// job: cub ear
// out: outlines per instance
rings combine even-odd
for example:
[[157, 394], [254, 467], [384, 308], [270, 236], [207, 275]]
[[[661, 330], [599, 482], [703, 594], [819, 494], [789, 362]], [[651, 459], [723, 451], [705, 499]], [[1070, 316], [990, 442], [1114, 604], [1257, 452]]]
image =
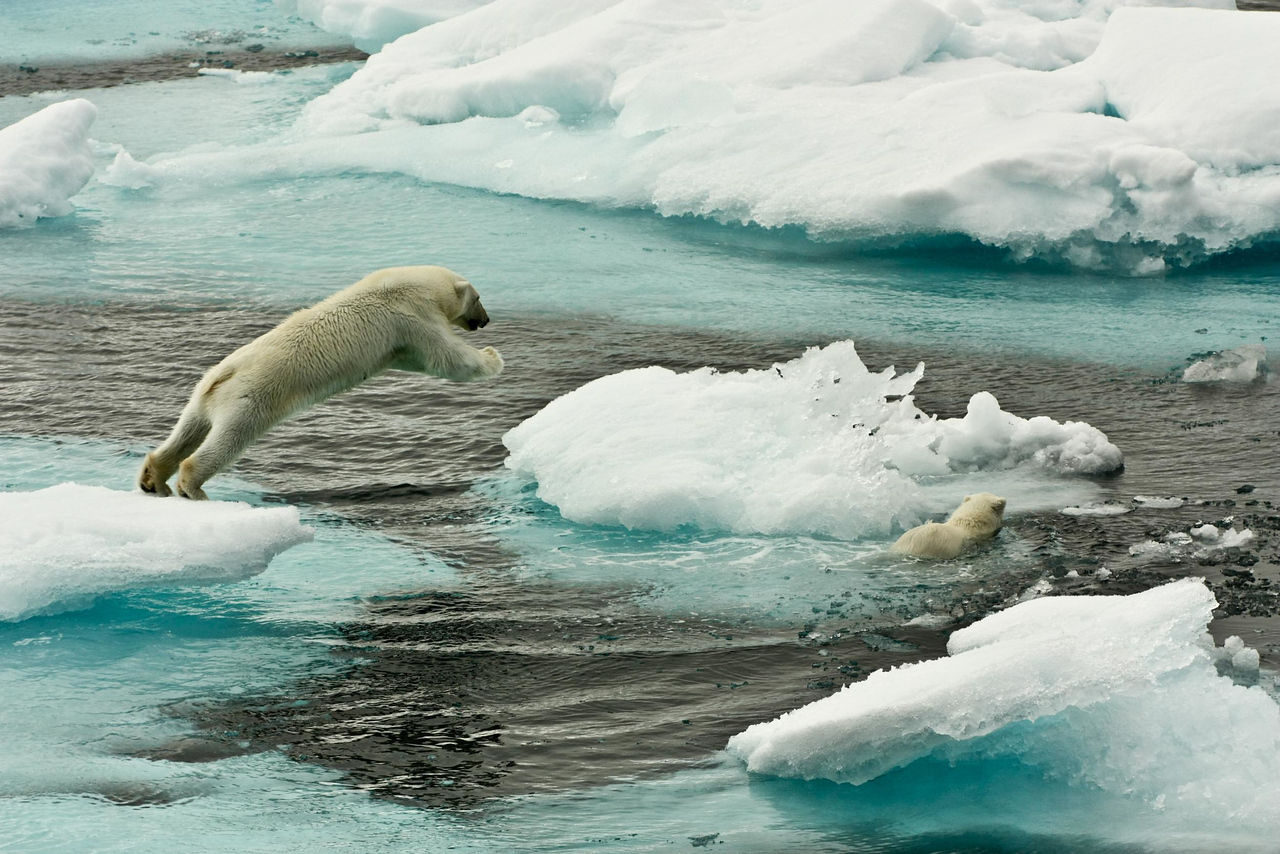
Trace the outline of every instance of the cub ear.
[[971, 495], [966, 495], [962, 500], [962, 504], [970, 501], [973, 496]]

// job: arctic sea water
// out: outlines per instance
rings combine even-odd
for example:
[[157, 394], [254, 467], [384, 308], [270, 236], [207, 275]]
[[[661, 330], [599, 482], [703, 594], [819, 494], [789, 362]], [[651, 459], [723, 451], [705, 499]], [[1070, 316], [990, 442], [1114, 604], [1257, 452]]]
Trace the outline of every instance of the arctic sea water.
[[[743, 851], [1265, 850], [1280, 824], [1277, 708], [1249, 650], [1204, 640], [1214, 602], [1199, 581], [1105, 589], [1109, 577], [1159, 554], [1173, 577], [1213, 545], [1154, 537], [1131, 517], [1181, 533], [1210, 515], [1180, 505], [1230, 492], [1246, 476], [1268, 498], [1280, 484], [1266, 426], [1275, 391], [1263, 376], [1200, 392], [1176, 381], [1205, 352], [1265, 344], [1280, 317], [1280, 146], [1273, 129], [1276, 20], [1199, 19], [1244, 13], [1073, 2], [1035, 13], [988, 3], [866, 3], [846, 21], [836, 4], [398, 2], [131, 4], [89, 30], [69, 3], [6, 7], [0, 60], [77, 63], [259, 42], [269, 51], [354, 41], [371, 61], [260, 74], [228, 70], [113, 88], [0, 97], [0, 378], [0, 659], [0, 716], [11, 743], [0, 763], [0, 847], [15, 851], [618, 850], [712, 847]], [[127, 495], [142, 453], [162, 437], [202, 368], [284, 316], [380, 266], [442, 262], [475, 281], [495, 322], [476, 339], [503, 349], [509, 372], [491, 387], [446, 388], [422, 377], [386, 378], [281, 428], [219, 482], [217, 509]], [[1011, 523], [996, 550], [936, 569], [883, 557], [896, 532], [987, 488], [1009, 496]], [[1150, 98], [1148, 76], [1187, 33], [1218, 33], [1240, 66], [1202, 67], [1171, 104]], [[1070, 569], [1122, 605], [1041, 598]], [[1104, 563], [1071, 550], [1095, 529], [1124, 540]], [[1116, 527], [1043, 530], [1068, 505]], [[988, 146], [969, 160], [940, 157], [950, 134]], [[1250, 148], [1213, 135], [1248, 114]], [[743, 63], [736, 47], [753, 39], [777, 64]], [[1029, 599], [942, 642], [953, 627]], [[876, 666], [934, 660], [865, 678]]]

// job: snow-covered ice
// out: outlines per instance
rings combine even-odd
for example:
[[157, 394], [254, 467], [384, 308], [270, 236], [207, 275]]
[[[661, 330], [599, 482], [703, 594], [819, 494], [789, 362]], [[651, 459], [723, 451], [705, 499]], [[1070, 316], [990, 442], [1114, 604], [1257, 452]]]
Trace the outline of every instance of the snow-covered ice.
[[95, 106], [86, 99], [73, 99], [53, 104], [0, 130], [0, 228], [33, 224], [37, 218], [65, 215], [73, 209], [69, 199], [82, 189], [94, 172], [89, 132], [97, 114]]
[[744, 533], [806, 533], [851, 538], [886, 534], [894, 527], [918, 523], [925, 506], [916, 479], [1023, 467], [1049, 476], [1106, 472], [1122, 466], [1123, 455], [1099, 430], [1082, 422], [1059, 423], [1043, 416], [1025, 419], [1002, 410], [990, 392], [975, 393], [963, 418], [936, 419], [915, 407], [911, 393], [925, 366], [897, 376], [892, 367], [873, 373], [861, 362], [851, 341], [809, 349], [798, 359], [766, 369], [723, 373], [708, 367], [682, 374], [656, 366], [603, 377], [557, 399], [505, 435], [509, 468], [538, 482], [538, 496], [571, 521], [663, 530], [685, 525]]
[[83, 607], [98, 595], [132, 589], [235, 581], [260, 573], [279, 552], [312, 539], [312, 530], [300, 524], [298, 511], [291, 507], [259, 508], [237, 502], [197, 502], [159, 499], [136, 492], [121, 492], [98, 486], [65, 483], [31, 492], [0, 492], [0, 620], [19, 620], [34, 614]]
[[928, 756], [953, 761], [1014, 757], [1056, 779], [1138, 799], [1158, 811], [1232, 815], [1232, 820], [1251, 825], [1280, 823], [1280, 707], [1263, 689], [1238, 685], [1218, 674], [1214, 664], [1224, 656], [1246, 670], [1252, 660], [1237, 637], [1226, 649], [1215, 649], [1206, 629], [1217, 601], [1200, 579], [1184, 579], [1131, 596], [1041, 597], [999, 612], [951, 635], [947, 657], [879, 672], [826, 698], [747, 729], [730, 740], [727, 748], [753, 771], [772, 775], [860, 784]]
[[483, 5], [490, 0], [275, 0], [275, 5], [287, 14], [296, 14], [329, 32], [351, 37], [357, 47], [370, 52], [376, 51], [388, 42], [428, 25]]
[[1214, 354], [1197, 361], [1185, 369], [1182, 378], [1184, 382], [1196, 383], [1211, 382], [1250, 382], [1258, 378], [1267, 368], [1267, 352], [1264, 344], [1252, 344]]
[[[814, 237], [889, 243], [956, 233], [1009, 250], [1015, 258], [1044, 257], [1083, 266], [1152, 273], [1274, 236], [1280, 227], [1280, 122], [1266, 88], [1246, 83], [1280, 75], [1280, 16], [1230, 11], [1228, 2], [1203, 2], [1218, 9], [1132, 8], [1107, 0], [1012, 8], [999, 2], [761, 2], [748, 7], [711, 0], [495, 0], [402, 36], [377, 53], [353, 77], [309, 104], [287, 161], [299, 170], [345, 164], [538, 197], [562, 198], [772, 226], [801, 225]], [[314, 134], [364, 134], [338, 153]], [[385, 4], [339, 4], [372, 15]], [[527, 122], [530, 108], [551, 119]]]

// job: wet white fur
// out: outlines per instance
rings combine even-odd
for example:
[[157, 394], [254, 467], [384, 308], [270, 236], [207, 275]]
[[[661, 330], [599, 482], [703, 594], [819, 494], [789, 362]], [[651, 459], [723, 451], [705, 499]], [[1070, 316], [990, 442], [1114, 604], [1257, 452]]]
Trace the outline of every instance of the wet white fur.
[[929, 522], [906, 531], [891, 547], [892, 552], [933, 559], [949, 559], [957, 556], [978, 544], [994, 537], [1002, 527], [1006, 500], [991, 493], [977, 493], [966, 497], [945, 523]]
[[311, 307], [296, 312], [273, 329], [230, 354], [203, 376], [167, 440], [147, 457], [139, 477], [139, 488], [162, 495], [172, 494], [166, 482], [176, 469], [178, 494], [191, 498], [205, 499], [203, 484], [279, 421], [388, 369], [420, 372], [455, 381], [474, 381], [499, 375], [504, 360], [494, 348], [475, 349], [464, 342], [452, 328], [473, 329], [489, 320], [474, 288], [466, 279], [443, 267], [419, 266], [382, 269]]

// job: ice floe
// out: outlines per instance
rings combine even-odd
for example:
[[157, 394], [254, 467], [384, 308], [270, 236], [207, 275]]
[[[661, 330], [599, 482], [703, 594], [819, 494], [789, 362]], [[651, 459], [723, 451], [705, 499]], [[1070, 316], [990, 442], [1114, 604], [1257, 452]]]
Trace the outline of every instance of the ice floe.
[[[347, 144], [339, 158], [355, 165], [538, 197], [563, 198], [771, 226], [800, 225], [816, 238], [892, 243], [956, 233], [1008, 250], [1016, 258], [1044, 257], [1080, 266], [1153, 273], [1274, 236], [1280, 228], [1280, 122], [1266, 87], [1241, 84], [1280, 75], [1280, 16], [1235, 11], [1217, 0], [1194, 4], [1216, 9], [1134, 8], [1109, 0], [1018, 6], [996, 2], [894, 0], [727, 3], [716, 0], [495, 0], [404, 35], [387, 45], [350, 79], [308, 105], [301, 128], [308, 134], [382, 131], [392, 138]], [[333, 161], [313, 145], [294, 149], [300, 160]], [[531, 107], [561, 120], [530, 123], [517, 118]], [[391, 4], [335, 4], [370, 15]]]
[[300, 524], [298, 511], [291, 507], [259, 508], [237, 502], [199, 502], [160, 499], [135, 492], [121, 492], [98, 486], [66, 483], [36, 491], [0, 493], [0, 620], [18, 620], [35, 614], [83, 607], [99, 595], [133, 589], [236, 581], [262, 572], [276, 554], [311, 539], [313, 530]]
[[1100, 430], [1081, 422], [1060, 423], [1043, 416], [1025, 419], [1002, 410], [990, 392], [975, 393], [963, 418], [939, 419], [915, 407], [911, 394], [925, 367], [896, 376], [892, 367], [873, 373], [861, 362], [851, 341], [810, 349], [793, 361], [766, 369], [723, 373], [708, 367], [682, 374], [656, 366], [603, 377], [557, 399], [505, 435], [509, 468], [538, 482], [538, 495], [572, 521], [664, 530], [686, 525], [742, 533], [805, 533], [850, 538], [887, 534], [894, 524], [907, 527], [918, 522], [924, 509], [917, 479], [1022, 468], [1052, 476], [1106, 472], [1122, 466], [1123, 456]]
[[860, 784], [927, 757], [953, 761], [1012, 757], [1056, 780], [1092, 787], [1171, 813], [1228, 815], [1247, 826], [1280, 821], [1280, 706], [1261, 688], [1239, 686], [1216, 671], [1223, 659], [1245, 671], [1257, 660], [1237, 637], [1218, 650], [1205, 630], [1217, 602], [1200, 579], [1184, 579], [1131, 596], [1043, 597], [1011, 607], [951, 635], [947, 657], [879, 672], [826, 698], [745, 730], [728, 741], [728, 750], [756, 773]]
[[38, 218], [65, 215], [73, 209], [69, 199], [81, 190], [93, 174], [94, 167], [88, 133], [97, 115], [96, 107], [86, 99], [73, 99], [53, 104], [0, 130], [0, 228], [33, 224]]
[[[717, 0], [499, 0], [487, 3], [299, 0], [299, 8], [341, 30], [357, 31], [356, 20], [408, 14], [396, 26], [369, 25], [375, 42], [404, 29], [349, 78], [307, 104], [294, 131], [268, 143], [218, 151], [199, 148], [158, 157], [150, 164], [178, 178], [387, 171], [494, 191], [776, 227], [798, 226], [813, 238], [878, 248], [963, 237], [1006, 250], [1009, 257], [1138, 274], [1155, 274], [1280, 237], [1280, 118], [1267, 86], [1241, 83], [1280, 77], [1280, 15], [1235, 11], [1227, 0], [1180, 4], [1215, 8], [1153, 8], [1112, 0], [1075, 0], [1031, 5], [982, 0], [763, 1], [747, 5]], [[444, 19], [408, 32], [416, 16]]]

